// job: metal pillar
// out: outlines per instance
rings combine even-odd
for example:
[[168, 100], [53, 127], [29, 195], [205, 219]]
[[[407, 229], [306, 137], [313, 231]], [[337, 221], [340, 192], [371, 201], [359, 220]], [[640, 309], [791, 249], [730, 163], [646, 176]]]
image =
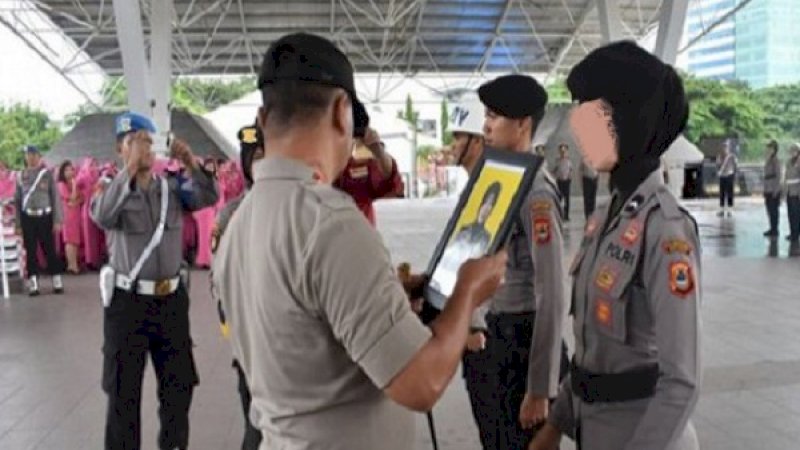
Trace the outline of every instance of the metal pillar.
[[171, 65], [171, 23], [173, 4], [172, 0], [150, 0], [151, 12], [150, 59], [147, 58], [139, 1], [123, 0], [113, 0], [117, 34], [122, 57], [124, 77], [127, 85], [129, 109], [153, 118], [159, 132], [154, 138], [154, 150], [162, 154], [166, 152], [166, 136], [170, 129], [169, 101], [170, 97]]
[[152, 9], [150, 17], [151, 28], [150, 72], [152, 91], [152, 113], [159, 135], [154, 141], [154, 148], [156, 152], [167, 152], [166, 142], [168, 133], [171, 129], [170, 116], [170, 105], [171, 93], [172, 29], [171, 24], [173, 0], [151, 0]]
[[618, 0], [596, 0], [598, 12], [600, 27], [604, 43], [609, 43], [622, 39], [622, 24], [618, 4]]
[[117, 35], [122, 58], [124, 74], [128, 91], [128, 101], [130, 109], [135, 112], [151, 116], [152, 110], [150, 103], [150, 79], [146, 54], [139, 2], [127, 0], [113, 0], [114, 11], [116, 23]]
[[658, 34], [655, 49], [655, 55], [668, 64], [675, 65], [678, 52], [681, 41], [683, 35], [689, 0], [663, 0], [659, 22]]

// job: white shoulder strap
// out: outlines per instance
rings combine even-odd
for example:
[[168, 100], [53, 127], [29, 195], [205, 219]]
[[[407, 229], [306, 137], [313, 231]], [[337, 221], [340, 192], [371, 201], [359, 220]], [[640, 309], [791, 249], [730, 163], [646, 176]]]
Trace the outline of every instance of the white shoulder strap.
[[160, 177], [161, 185], [161, 205], [159, 222], [155, 232], [148, 244], [145, 248], [128, 276], [130, 280], [135, 280], [142, 268], [144, 264], [158, 245], [159, 245], [163, 237], [167, 212], [168, 211], [169, 191], [168, 180], [164, 177]]
[[[31, 186], [26, 194], [25, 194], [22, 205], [22, 209], [23, 211], [27, 209], [27, 205], [29, 201], [31, 196], [46, 173], [48, 169], [41, 168], [34, 182]], [[22, 178], [20, 175], [20, 184], [22, 184]]]

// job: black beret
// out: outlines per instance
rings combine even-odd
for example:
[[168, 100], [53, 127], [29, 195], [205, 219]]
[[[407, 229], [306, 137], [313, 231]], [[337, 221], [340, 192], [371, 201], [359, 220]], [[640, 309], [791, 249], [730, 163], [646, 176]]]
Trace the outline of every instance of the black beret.
[[478, 89], [478, 94], [481, 101], [488, 108], [506, 117], [517, 119], [538, 115], [543, 111], [548, 99], [547, 92], [535, 79], [529, 76], [516, 74], [503, 76], [484, 84]]

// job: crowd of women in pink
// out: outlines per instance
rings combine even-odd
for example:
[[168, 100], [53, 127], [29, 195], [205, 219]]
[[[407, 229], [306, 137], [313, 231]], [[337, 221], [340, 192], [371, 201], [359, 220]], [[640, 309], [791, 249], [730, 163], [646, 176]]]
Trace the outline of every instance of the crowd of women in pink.
[[[89, 217], [90, 199], [95, 192], [100, 189], [103, 177], [113, 177], [117, 172], [116, 166], [110, 163], [102, 164], [92, 158], [85, 158], [77, 164], [67, 160], [55, 168], [64, 214], [64, 221], [60, 232], [57, 236], [57, 246], [61, 255], [66, 257], [68, 272], [76, 274], [86, 270], [97, 270], [103, 265], [108, 256], [103, 233]], [[221, 199], [216, 205], [184, 216], [184, 255], [198, 267], [209, 268], [211, 260], [211, 250], [210, 246], [213, 224], [217, 213], [227, 202], [240, 196], [244, 190], [244, 182], [238, 165], [234, 162], [209, 159], [203, 162], [205, 168], [215, 174]], [[7, 208], [14, 208], [9, 200], [13, 199], [16, 187], [16, 173], [8, 169], [0, 162], [0, 199]], [[158, 173], [182, 171], [176, 161], [158, 160], [155, 168]], [[13, 211], [8, 211], [8, 217], [13, 217]]]

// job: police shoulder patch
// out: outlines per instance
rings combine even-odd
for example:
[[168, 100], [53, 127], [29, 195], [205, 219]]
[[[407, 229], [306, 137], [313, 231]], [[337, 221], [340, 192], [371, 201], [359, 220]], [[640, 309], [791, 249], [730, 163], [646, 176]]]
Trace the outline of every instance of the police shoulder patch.
[[546, 213], [552, 210], [552, 203], [547, 200], [532, 200], [530, 208], [531, 208], [531, 212], [536, 213]]
[[540, 245], [548, 244], [551, 240], [552, 236], [552, 226], [551, 219], [547, 216], [539, 215], [535, 215], [533, 219], [533, 229], [535, 242]]
[[596, 300], [595, 305], [595, 316], [596, 320], [599, 324], [607, 327], [611, 326], [613, 319], [613, 315], [611, 303], [610, 301], [601, 298]]
[[693, 246], [685, 240], [676, 238], [666, 240], [661, 246], [665, 253], [670, 254], [674, 253], [678, 254], [689, 255], [693, 252]]
[[669, 266], [669, 278], [670, 292], [674, 295], [681, 298], [685, 298], [695, 291], [696, 285], [693, 271], [691, 265], [686, 261], [674, 261]]

